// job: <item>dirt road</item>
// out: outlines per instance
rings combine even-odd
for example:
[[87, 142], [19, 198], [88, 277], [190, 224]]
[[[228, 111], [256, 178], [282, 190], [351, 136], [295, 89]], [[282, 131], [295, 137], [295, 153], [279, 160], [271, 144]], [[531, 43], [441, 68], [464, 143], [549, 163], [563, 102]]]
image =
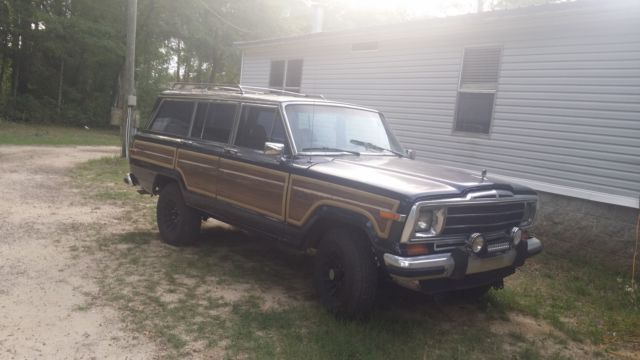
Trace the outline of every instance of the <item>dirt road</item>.
[[136, 359], [155, 358], [157, 353], [152, 343], [123, 329], [115, 312], [103, 307], [82, 308], [88, 298], [97, 293], [98, 289], [92, 276], [96, 271], [91, 261], [74, 257], [71, 250], [81, 245], [79, 229], [90, 224], [109, 224], [120, 209], [86, 204], [76, 190], [72, 188], [68, 172], [75, 165], [93, 158], [117, 154], [119, 149], [112, 147], [24, 147], [0, 146], [0, 359], [75, 359], [98, 358]]

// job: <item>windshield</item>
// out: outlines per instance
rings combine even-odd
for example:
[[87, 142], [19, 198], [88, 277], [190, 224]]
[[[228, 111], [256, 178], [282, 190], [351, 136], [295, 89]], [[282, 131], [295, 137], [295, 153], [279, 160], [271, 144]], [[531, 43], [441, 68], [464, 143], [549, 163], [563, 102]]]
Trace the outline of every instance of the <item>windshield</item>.
[[379, 113], [371, 111], [330, 105], [296, 104], [286, 105], [286, 113], [298, 152], [304, 153], [323, 152], [341, 152], [355, 154], [364, 153], [382, 155], [388, 155], [401, 154], [402, 150], [398, 142], [386, 127]]

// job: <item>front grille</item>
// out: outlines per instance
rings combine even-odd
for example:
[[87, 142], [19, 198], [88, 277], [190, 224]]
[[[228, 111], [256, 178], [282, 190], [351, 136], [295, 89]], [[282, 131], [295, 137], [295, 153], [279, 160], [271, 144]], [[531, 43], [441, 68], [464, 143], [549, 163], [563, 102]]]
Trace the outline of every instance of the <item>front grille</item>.
[[[487, 253], [490, 254], [509, 250], [512, 246], [512, 241], [507, 232], [503, 230], [500, 231], [484, 233], [483, 235], [487, 242]], [[433, 250], [436, 252], [448, 251], [457, 248], [468, 246], [468, 235], [456, 235], [443, 236], [428, 242], [433, 244]]]
[[523, 218], [524, 214], [524, 202], [508, 202], [510, 203], [492, 204], [471, 204], [456, 206], [452, 206], [447, 209], [445, 225], [442, 235], [468, 234], [477, 232], [482, 233], [493, 232], [503, 230], [507, 230], [519, 225]]

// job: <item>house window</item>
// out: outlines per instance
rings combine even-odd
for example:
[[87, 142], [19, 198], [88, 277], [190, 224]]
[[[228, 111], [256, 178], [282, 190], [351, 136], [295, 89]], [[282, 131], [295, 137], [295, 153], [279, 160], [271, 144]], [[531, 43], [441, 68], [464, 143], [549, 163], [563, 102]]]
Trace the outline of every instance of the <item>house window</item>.
[[292, 59], [290, 60], [275, 60], [271, 62], [269, 82], [269, 87], [275, 89], [290, 91], [295, 92], [300, 92], [302, 76], [303, 59]]
[[494, 104], [497, 88], [501, 52], [501, 48], [491, 47], [467, 48], [464, 52], [462, 71], [459, 85], [456, 109], [455, 131], [472, 133], [489, 134], [490, 130]]

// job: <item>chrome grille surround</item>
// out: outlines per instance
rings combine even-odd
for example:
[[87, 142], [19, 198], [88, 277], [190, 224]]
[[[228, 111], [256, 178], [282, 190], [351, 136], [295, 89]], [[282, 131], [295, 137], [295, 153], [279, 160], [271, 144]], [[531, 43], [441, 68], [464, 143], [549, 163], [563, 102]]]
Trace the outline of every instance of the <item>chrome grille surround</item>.
[[[509, 230], [511, 226], [516, 226], [523, 220], [521, 216], [518, 220], [518, 215], [524, 212], [517, 207], [524, 209], [525, 203], [537, 201], [537, 195], [514, 195], [511, 191], [501, 190], [471, 192], [464, 197], [456, 198], [431, 200], [418, 202], [413, 206], [407, 218], [400, 241], [404, 243], [413, 242], [434, 242], [434, 251], [441, 251], [448, 247], [457, 247], [463, 237], [465, 242], [469, 233], [474, 232], [480, 232], [486, 235], [498, 232], [503, 236], [507, 235], [505, 231]], [[422, 236], [414, 231], [416, 218], [420, 210], [425, 207], [442, 208], [447, 208], [444, 229], [441, 234], [431, 237]], [[506, 220], [486, 223], [483, 220], [488, 220], [492, 217], [500, 218], [502, 216], [507, 216]], [[475, 216], [479, 217], [477, 223], [465, 223]], [[437, 240], [439, 250], [435, 250]]]

